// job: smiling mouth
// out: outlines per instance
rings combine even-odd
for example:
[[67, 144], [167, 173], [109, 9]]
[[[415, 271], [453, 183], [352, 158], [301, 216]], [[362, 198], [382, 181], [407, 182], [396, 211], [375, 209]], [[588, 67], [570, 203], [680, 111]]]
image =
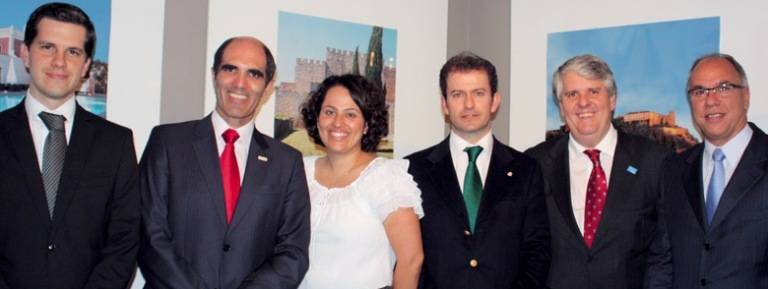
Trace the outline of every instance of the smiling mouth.
[[247, 99], [247, 95], [237, 93], [233, 93], [231, 91], [228, 95], [232, 98], [239, 100], [245, 100]]
[[704, 118], [707, 119], [715, 119], [724, 117], [724, 113], [708, 113], [710, 114], [705, 114]]
[[593, 112], [584, 112], [582, 113], [578, 113], [576, 114], [578, 118], [582, 119], [587, 118], [593, 117], [596, 114]]

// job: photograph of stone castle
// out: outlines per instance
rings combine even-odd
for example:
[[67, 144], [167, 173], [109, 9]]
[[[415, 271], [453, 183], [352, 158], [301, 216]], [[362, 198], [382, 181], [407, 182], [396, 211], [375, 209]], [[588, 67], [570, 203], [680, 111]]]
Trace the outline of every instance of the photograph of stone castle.
[[284, 12], [280, 12], [279, 17], [277, 60], [279, 78], [276, 91], [274, 137], [298, 149], [305, 155], [320, 155], [324, 152], [310, 140], [302, 123], [299, 110], [306, 97], [328, 76], [352, 73], [363, 75], [378, 84], [386, 90], [386, 101], [389, 111], [389, 133], [378, 146], [378, 155], [392, 158], [393, 150], [394, 121], [395, 111], [396, 47], [397, 32], [393, 29]]
[[[25, 96], [29, 84], [30, 78], [22, 59], [21, 54], [27, 18], [35, 8], [50, 1], [33, 0], [27, 1], [0, 0], [0, 5], [3, 9], [3, 15], [0, 19], [0, 112], [19, 104]], [[93, 57], [90, 75], [87, 79], [83, 79], [81, 88], [77, 93], [77, 102], [86, 109], [102, 117], [106, 117], [106, 108], [109, 38], [110, 30], [110, 7], [111, 1], [70, 0], [64, 1], [78, 6], [88, 14], [95, 26], [97, 43]]]
[[686, 83], [691, 64], [697, 57], [710, 53], [719, 51], [720, 33], [720, 17], [704, 18], [554, 33], [548, 34], [547, 51], [547, 139], [568, 133], [568, 128], [563, 124], [555, 98], [551, 90], [552, 75], [563, 62], [572, 57], [583, 54], [591, 54], [601, 58], [607, 62], [613, 71], [617, 88], [617, 105], [613, 118], [614, 127], [623, 131], [648, 137], [679, 152], [688, 148], [699, 142], [698, 135], [692, 121], [686, 95]]

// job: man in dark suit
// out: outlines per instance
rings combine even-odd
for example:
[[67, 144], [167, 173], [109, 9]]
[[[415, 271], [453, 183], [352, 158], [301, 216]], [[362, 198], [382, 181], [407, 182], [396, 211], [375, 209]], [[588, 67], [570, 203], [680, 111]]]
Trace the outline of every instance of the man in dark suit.
[[658, 185], [661, 164], [669, 151], [647, 139], [616, 130], [611, 123], [617, 100], [614, 76], [607, 63], [593, 55], [579, 55], [564, 62], [553, 75], [553, 95], [569, 131], [566, 135], [542, 143], [528, 150], [528, 154], [536, 158], [542, 167], [546, 188], [545, 192], [552, 239], [552, 263], [547, 284], [554, 289], [604, 289], [642, 288], [649, 247], [653, 239], [657, 221], [657, 204], [660, 200]]
[[21, 56], [31, 78], [26, 96], [20, 104], [0, 114], [0, 288], [67, 288], [127, 288], [135, 269], [140, 217], [136, 159], [131, 131], [87, 112], [76, 103], [75, 94], [88, 74], [94, 50], [95, 40], [93, 24], [82, 10], [70, 4], [54, 3], [41, 6], [31, 14], [27, 23]]
[[215, 111], [201, 120], [158, 126], [153, 131], [140, 164], [143, 230], [139, 261], [140, 267], [147, 282], [145, 288], [217, 288], [224, 289], [247, 288], [296, 288], [308, 269], [309, 217], [309, 199], [302, 159], [299, 152], [260, 133], [253, 123], [257, 108], [269, 94], [273, 84], [275, 64], [269, 49], [254, 37], [236, 37], [226, 41], [216, 50], [213, 68], [214, 84], [217, 99]]
[[667, 223], [653, 251], [661, 256], [671, 256], [672, 265], [650, 267], [649, 274], [651, 288], [743, 288], [768, 288], [768, 175], [768, 136], [755, 125], [747, 121], [750, 93], [745, 71], [733, 57], [723, 54], [712, 54], [700, 58], [693, 63], [687, 83], [689, 104], [694, 122], [704, 138], [704, 142], [665, 162], [665, 174], [662, 193], [665, 199], [662, 220]]
[[451, 58], [440, 71], [441, 108], [451, 125], [451, 135], [437, 145], [406, 157], [410, 162], [409, 171], [421, 189], [425, 216], [421, 221], [425, 259], [420, 280], [420, 288], [473, 288], [477, 289], [506, 288], [543, 288], [550, 257], [549, 234], [541, 173], [535, 160], [503, 144], [494, 138], [491, 132], [491, 121], [502, 100], [497, 90], [497, 78], [495, 67], [486, 60], [467, 51]]

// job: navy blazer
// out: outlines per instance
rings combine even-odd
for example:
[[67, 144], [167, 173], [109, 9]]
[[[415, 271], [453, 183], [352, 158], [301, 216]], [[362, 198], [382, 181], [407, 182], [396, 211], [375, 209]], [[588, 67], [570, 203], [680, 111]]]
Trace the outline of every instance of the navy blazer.
[[700, 144], [675, 157], [669, 158], [665, 163], [665, 177], [663, 181], [663, 195], [665, 199], [663, 213], [665, 225], [654, 247], [654, 255], [670, 257], [671, 264], [652, 266], [649, 270], [650, 288], [666, 288], [689, 289], [694, 288], [731, 289], [736, 288], [747, 289], [768, 288], [768, 174], [768, 136], [756, 126], [750, 123], [753, 133], [752, 137], [724, 191], [710, 225], [705, 221], [704, 198], [705, 189], [702, 185], [702, 160], [704, 144]]
[[50, 219], [42, 178], [23, 100], [19, 105], [0, 113], [0, 288], [66, 289], [79, 288], [127, 288], [135, 271], [140, 218], [139, 211], [138, 174], [131, 130], [112, 123], [85, 110], [77, 104], [56, 200], [53, 220]]
[[543, 288], [550, 262], [550, 240], [541, 173], [536, 161], [494, 139], [492, 152], [474, 232], [470, 233], [466, 211], [450, 152], [448, 137], [439, 144], [406, 157], [410, 161], [409, 170], [420, 188], [425, 216], [420, 220], [425, 258], [418, 288], [426, 289], [437, 288], [443, 289]]
[[302, 159], [299, 152], [254, 130], [250, 145], [240, 194], [231, 224], [227, 224], [219, 158], [210, 115], [202, 120], [158, 126], [152, 132], [140, 164], [142, 212], [142, 241], [139, 256], [139, 265], [147, 282], [145, 288], [175, 288], [179, 289], [214, 288], [224, 289], [247, 288], [296, 288], [308, 269], [309, 217], [309, 199]]
[[655, 232], [658, 215], [657, 207], [660, 200], [659, 181], [663, 159], [672, 152], [646, 138], [618, 132], [606, 202], [592, 247], [588, 248], [576, 223], [571, 200], [569, 162], [569, 135], [544, 142], [530, 149], [526, 153], [536, 158], [542, 167], [546, 188], [545, 192], [549, 216], [553, 250], [552, 265], [549, 273], [548, 286], [555, 289], [642, 289], [649, 248]]

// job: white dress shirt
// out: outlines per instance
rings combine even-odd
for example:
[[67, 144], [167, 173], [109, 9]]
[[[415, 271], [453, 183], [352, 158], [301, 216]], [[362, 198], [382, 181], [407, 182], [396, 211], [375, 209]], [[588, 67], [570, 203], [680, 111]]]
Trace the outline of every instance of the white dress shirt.
[[703, 197], [706, 202], [707, 191], [714, 167], [714, 162], [712, 158], [712, 155], [715, 149], [720, 148], [725, 155], [725, 159], [723, 160], [725, 171], [725, 181], [726, 187], [736, 168], [753, 134], [753, 130], [747, 125], [734, 137], [721, 147], [718, 147], [706, 140], [704, 142], [704, 149], [702, 159], [702, 186]]
[[[584, 219], [586, 203], [586, 194], [589, 178], [593, 169], [593, 163], [584, 152], [587, 148], [576, 142], [573, 136], [571, 135], [568, 142], [569, 162], [570, 190], [573, 213], [580, 231], [583, 235], [584, 225]], [[617, 140], [617, 131], [611, 126], [606, 135], [594, 148], [600, 150], [600, 163], [606, 176], [607, 187], [610, 186], [610, 178]]]
[[493, 146], [493, 138], [490, 129], [487, 134], [480, 139], [477, 143], [472, 144], [463, 139], [456, 134], [452, 132], [449, 137], [449, 145], [452, 159], [458, 180], [459, 185], [463, 194], [464, 179], [469, 161], [468, 153], [463, 150], [467, 147], [476, 146], [480, 145], [483, 149], [476, 160], [476, 164], [484, 188]]
[[45, 140], [49, 133], [48, 129], [38, 114], [43, 111], [54, 114], [63, 115], [66, 119], [64, 124], [67, 143], [68, 145], [72, 131], [76, 105], [75, 97], [70, 98], [60, 106], [53, 110], [49, 109], [46, 107], [27, 92], [24, 102], [26, 112], [33, 141], [40, 170], [42, 171], [43, 161], [43, 155]]
[[[252, 122], [248, 122], [250, 123], [239, 128], [232, 128], [238, 132], [239, 138], [235, 141], [234, 148], [239, 171], [241, 184], [242, 184], [244, 178], [244, 174], [252, 136], [255, 129], [255, 124]], [[219, 114], [216, 110], [214, 110], [211, 117], [218, 151], [219, 159], [226, 145], [225, 141], [222, 135], [226, 130], [231, 128]]]

